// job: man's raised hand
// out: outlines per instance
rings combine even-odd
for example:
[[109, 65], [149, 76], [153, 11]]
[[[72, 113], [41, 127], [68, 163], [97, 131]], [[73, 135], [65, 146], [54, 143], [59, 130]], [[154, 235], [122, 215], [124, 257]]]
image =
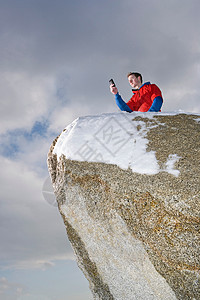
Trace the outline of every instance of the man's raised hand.
[[111, 83], [110, 88], [111, 94], [112, 92], [115, 96], [118, 92], [118, 90], [116, 86], [112, 84]]

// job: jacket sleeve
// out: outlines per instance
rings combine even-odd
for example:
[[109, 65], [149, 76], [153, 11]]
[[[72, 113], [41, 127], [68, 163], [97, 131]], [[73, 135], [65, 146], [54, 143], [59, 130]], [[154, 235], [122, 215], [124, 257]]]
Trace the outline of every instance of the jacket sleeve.
[[158, 87], [157, 85], [153, 84], [151, 86], [152, 90], [151, 91], [151, 98], [152, 104], [149, 110], [149, 111], [153, 111], [156, 112], [160, 111], [161, 105], [162, 107], [163, 100], [161, 91]]
[[148, 111], [151, 112], [159, 112], [162, 106], [163, 100], [161, 96], [157, 96], [154, 100], [152, 105]]
[[121, 96], [120, 96], [118, 92], [115, 96], [116, 103], [120, 109], [120, 110], [129, 112], [133, 112], [132, 111], [129, 107], [123, 100]]

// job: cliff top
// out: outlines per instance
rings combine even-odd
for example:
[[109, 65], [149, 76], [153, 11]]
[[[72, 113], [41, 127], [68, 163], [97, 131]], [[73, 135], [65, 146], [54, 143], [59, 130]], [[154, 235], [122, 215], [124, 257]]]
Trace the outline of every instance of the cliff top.
[[[169, 120], [177, 122], [176, 120], [181, 120], [181, 116], [186, 115], [181, 112], [165, 113], [136, 113], [116, 113], [82, 117], [75, 120], [68, 126], [63, 131], [59, 137], [54, 148], [53, 152], [58, 158], [63, 154], [67, 158], [72, 160], [94, 162], [100, 162], [118, 165], [121, 169], [126, 169], [130, 168], [133, 172], [150, 175], [165, 171], [178, 177], [180, 171], [174, 167], [175, 163], [180, 159], [180, 155], [173, 149], [170, 150], [170, 144], [165, 151], [169, 153], [164, 163], [160, 166], [156, 153], [157, 149], [150, 149], [149, 144], [150, 139], [154, 138], [152, 134], [161, 135], [162, 130], [165, 126], [169, 127]], [[195, 123], [200, 121], [200, 114], [187, 115], [193, 119]], [[174, 123], [174, 128], [173, 137], [179, 134]]]

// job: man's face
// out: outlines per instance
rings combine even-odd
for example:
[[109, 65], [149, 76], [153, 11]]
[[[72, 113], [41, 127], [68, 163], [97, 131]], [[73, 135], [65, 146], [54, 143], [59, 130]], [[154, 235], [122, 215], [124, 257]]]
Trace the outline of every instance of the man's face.
[[130, 75], [128, 78], [128, 80], [130, 84], [133, 88], [138, 88], [141, 84], [139, 76], [138, 78], [134, 75]]

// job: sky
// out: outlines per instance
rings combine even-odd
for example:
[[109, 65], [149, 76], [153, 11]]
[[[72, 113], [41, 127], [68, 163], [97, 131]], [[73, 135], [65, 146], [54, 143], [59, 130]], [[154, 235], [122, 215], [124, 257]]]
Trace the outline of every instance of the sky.
[[124, 100], [128, 101], [131, 96], [131, 89], [125, 76], [130, 70], [142, 73], [144, 81], [149, 81], [158, 85], [162, 91], [164, 100], [162, 112], [182, 111], [196, 113], [200, 113], [200, 20], [199, 16], [200, 0], [92, 0], [56, 0], [0, 0], [0, 123], [0, 167], [0, 296], [2, 300], [92, 300], [87, 281], [76, 264], [73, 251], [67, 238], [63, 222], [56, 206], [51, 201], [44, 197], [43, 186], [49, 179], [46, 161], [50, 146], [55, 137], [59, 135], [66, 126], [79, 116], [118, 112], [113, 96], [109, 90], [108, 79], [113, 78]]

